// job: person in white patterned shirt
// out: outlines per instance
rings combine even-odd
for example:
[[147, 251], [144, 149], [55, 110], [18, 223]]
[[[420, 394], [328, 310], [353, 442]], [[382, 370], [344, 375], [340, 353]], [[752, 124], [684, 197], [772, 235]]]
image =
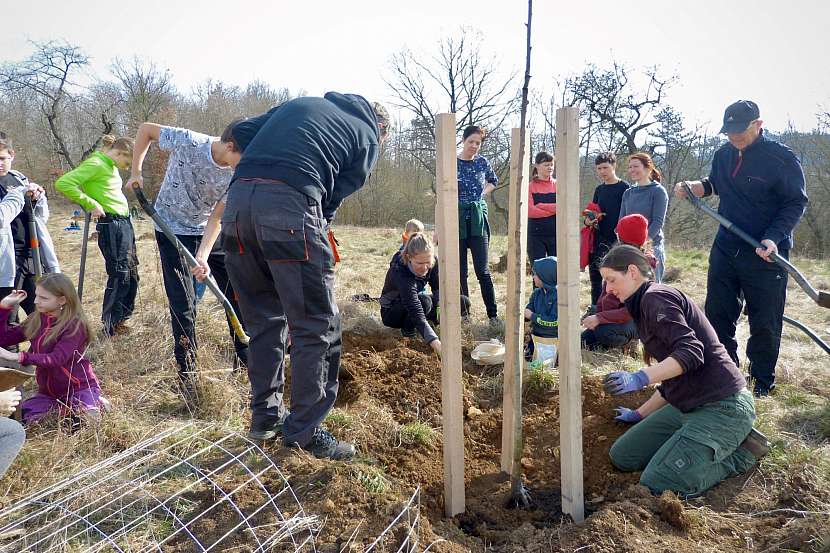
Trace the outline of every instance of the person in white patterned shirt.
[[[143, 187], [142, 166], [151, 143], [155, 141], [161, 150], [170, 152], [165, 175], [155, 201], [155, 209], [185, 247], [195, 255], [206, 232], [210, 235], [217, 232], [233, 170], [241, 157], [241, 150], [227, 130], [220, 138], [185, 129], [145, 122], [139, 127], [135, 141], [131, 176], [127, 183], [128, 187]], [[169, 301], [175, 356], [179, 369], [179, 382], [185, 395], [191, 394], [196, 362], [197, 342], [195, 332], [196, 306], [193, 279], [175, 247], [157, 227], [156, 238], [160, 254], [164, 286]], [[208, 259], [213, 276], [239, 314], [239, 310], [224, 265], [224, 252], [216, 246]], [[237, 358], [242, 365], [247, 365], [247, 347], [234, 334], [229, 321], [229, 331], [234, 340]]]

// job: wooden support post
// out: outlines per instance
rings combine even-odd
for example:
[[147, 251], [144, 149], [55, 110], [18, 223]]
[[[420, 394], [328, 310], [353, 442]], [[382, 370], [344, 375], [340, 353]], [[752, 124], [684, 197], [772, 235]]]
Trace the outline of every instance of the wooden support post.
[[557, 221], [559, 350], [560, 394], [560, 445], [562, 510], [578, 523], [584, 521], [582, 421], [580, 323], [579, 292], [580, 222], [579, 137], [579, 109], [574, 107], [559, 108], [556, 113], [556, 135]]
[[442, 347], [442, 410], [445, 512], [448, 517], [465, 512], [465, 486], [464, 463], [462, 352], [459, 251], [458, 190], [456, 153], [456, 119], [454, 113], [441, 113], [436, 118], [436, 179], [438, 208], [436, 212], [436, 227], [439, 232], [440, 328], [440, 336]]
[[[519, 158], [521, 129], [513, 128], [511, 135], [511, 150], [509, 194], [507, 272], [507, 297], [505, 335], [506, 349], [503, 376], [503, 414], [501, 467], [504, 472], [512, 474], [516, 448], [522, 448], [521, 420], [522, 416], [521, 397], [523, 360], [526, 249], [528, 201], [529, 139], [526, 133], [524, 157]], [[518, 168], [522, 168], [520, 179]]]

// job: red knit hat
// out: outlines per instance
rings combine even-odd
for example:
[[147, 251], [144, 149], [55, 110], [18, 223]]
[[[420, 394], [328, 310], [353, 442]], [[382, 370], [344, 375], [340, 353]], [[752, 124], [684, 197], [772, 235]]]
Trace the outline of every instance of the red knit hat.
[[648, 221], [642, 214], [632, 214], [621, 218], [615, 230], [619, 238], [620, 242], [638, 247], [642, 247], [648, 239]]

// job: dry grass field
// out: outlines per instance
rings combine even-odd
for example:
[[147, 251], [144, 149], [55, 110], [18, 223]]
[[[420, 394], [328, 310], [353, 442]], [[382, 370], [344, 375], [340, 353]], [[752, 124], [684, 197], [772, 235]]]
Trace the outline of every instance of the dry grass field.
[[[501, 504], [510, 485], [499, 474], [501, 367], [477, 367], [465, 360], [465, 426], [467, 465], [468, 513], [452, 520], [442, 518], [440, 376], [437, 360], [420, 342], [401, 339], [399, 333], [381, 328], [376, 304], [347, 301], [355, 293], [378, 297], [389, 260], [399, 245], [400, 229], [337, 228], [343, 262], [338, 266], [337, 293], [343, 314], [344, 341], [341, 398], [327, 423], [337, 436], [356, 441], [360, 456], [351, 463], [322, 462], [272, 443], [264, 449], [287, 476], [306, 511], [322, 517], [315, 541], [317, 551], [361, 551], [389, 524], [418, 485], [421, 489], [421, 550], [434, 541], [431, 551], [589, 551], [593, 552], [718, 551], [830, 551], [830, 358], [797, 330], [785, 327], [776, 395], [757, 401], [758, 425], [772, 440], [775, 448], [752, 473], [727, 481], [698, 499], [681, 502], [670, 496], [655, 499], [636, 486], [636, 477], [613, 472], [607, 460], [608, 447], [625, 429], [612, 421], [611, 408], [619, 402], [602, 393], [598, 376], [616, 367], [636, 368], [639, 360], [614, 354], [587, 355], [583, 363], [587, 521], [578, 527], [562, 519], [558, 501], [558, 395], [555, 374], [528, 374], [526, 392], [526, 479], [536, 504], [529, 512], [506, 511]], [[0, 497], [5, 507], [169, 427], [190, 421], [244, 433], [248, 424], [246, 374], [230, 371], [232, 351], [222, 310], [208, 293], [200, 304], [198, 321], [200, 377], [197, 402], [188, 408], [177, 393], [168, 313], [152, 226], [147, 216], [135, 222], [141, 274], [140, 290], [130, 335], [92, 343], [88, 353], [113, 408], [98, 428], [86, 428], [71, 434], [51, 422], [31, 429], [22, 453], [0, 483]], [[705, 293], [707, 256], [703, 243], [700, 250], [668, 250], [668, 266], [677, 270], [672, 283], [702, 303]], [[69, 211], [58, 208], [50, 223], [65, 272], [75, 278], [82, 234], [63, 231]], [[791, 283], [787, 312], [829, 339], [830, 310], [822, 310]], [[95, 243], [90, 241], [85, 306], [92, 319], [98, 320], [105, 278], [101, 256]], [[478, 288], [471, 274], [472, 323], [465, 328], [465, 357], [475, 341], [490, 337]], [[819, 288], [830, 289], [830, 262], [798, 259], [794, 262]], [[219, 551], [253, 551], [243, 534], [233, 533]], [[498, 303], [505, 306], [505, 273], [494, 273]], [[506, 249], [505, 237], [494, 237], [490, 257], [495, 261]], [[401, 536], [392, 536], [375, 551], [397, 551]], [[588, 304], [587, 274], [583, 274], [582, 301]], [[65, 550], [85, 550], [78, 539]], [[197, 550], [172, 545], [164, 551]], [[739, 329], [744, 341], [748, 329], [744, 320]]]

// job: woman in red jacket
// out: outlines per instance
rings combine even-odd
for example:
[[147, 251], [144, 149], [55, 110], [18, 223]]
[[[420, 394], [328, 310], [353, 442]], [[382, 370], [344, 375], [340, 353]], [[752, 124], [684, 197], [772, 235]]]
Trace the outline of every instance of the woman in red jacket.
[[533, 178], [529, 184], [528, 223], [528, 255], [531, 266], [535, 260], [549, 256], [556, 256], [556, 182], [553, 178], [554, 156], [545, 151], [540, 151], [535, 157], [533, 169]]

